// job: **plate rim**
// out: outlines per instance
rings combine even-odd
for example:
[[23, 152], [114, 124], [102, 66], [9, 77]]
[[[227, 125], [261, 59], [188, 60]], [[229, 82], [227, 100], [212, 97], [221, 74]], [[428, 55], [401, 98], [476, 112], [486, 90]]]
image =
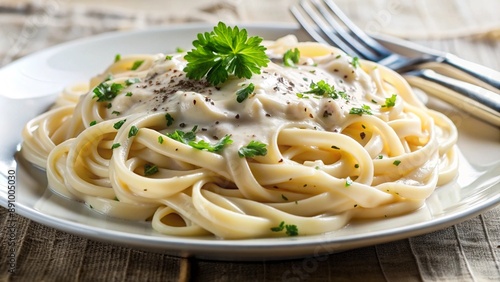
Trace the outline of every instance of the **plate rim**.
[[[413, 224], [366, 233], [352, 235], [339, 241], [334, 237], [313, 236], [309, 241], [306, 235], [299, 240], [291, 237], [283, 238], [274, 238], [231, 240], [207, 240], [195, 238], [156, 235], [152, 236], [130, 233], [124, 231], [110, 230], [100, 227], [91, 226], [71, 221], [48, 214], [43, 213], [20, 202], [16, 201], [16, 213], [41, 224], [66, 232], [91, 239], [136, 248], [169, 253], [179, 256], [185, 256], [194, 255], [200, 257], [219, 260], [235, 260], [234, 254], [243, 251], [247, 253], [249, 257], [235, 256], [239, 260], [248, 260], [265, 259], [270, 260], [303, 257], [311, 254], [311, 248], [320, 245], [331, 247], [335, 252], [353, 248], [343, 248], [332, 245], [345, 244], [357, 245], [355, 248], [382, 243], [425, 234], [448, 227], [471, 218], [492, 208], [500, 203], [500, 193], [495, 197], [491, 197], [471, 208], [430, 220]], [[201, 31], [214, 26], [209, 23], [190, 23], [188, 24], [177, 24], [126, 31], [117, 31], [107, 32], [58, 44], [31, 54], [10, 63], [0, 69], [1, 70], [12, 67], [22, 61], [32, 60], [32, 58], [81, 44], [85, 42], [89, 42], [128, 36], [132, 37], [137, 34], [165, 32], [176, 30], [190, 30], [197, 29]], [[241, 27], [252, 29], [265, 29], [295, 32], [299, 29], [297, 25], [287, 24], [251, 23], [253, 24], [237, 24]], [[7, 193], [1, 193], [0, 198], [0, 205], [7, 208]], [[226, 249], [213, 255], [212, 251], [220, 251], [220, 247], [231, 247], [231, 252]], [[273, 255], [263, 256], [262, 251], [272, 251]], [[159, 243], [165, 245], [159, 250], [154, 249]], [[186, 252], [188, 248], [198, 249], [192, 252]], [[6, 187], [0, 186], [0, 191], [6, 190]], [[22, 165], [16, 162], [16, 167]], [[272, 246], [266, 241], [272, 241]], [[289, 256], [289, 252], [296, 255]], [[14, 155], [11, 160], [16, 160]], [[494, 186], [500, 186], [497, 182]], [[170, 249], [165, 249], [166, 245]]]

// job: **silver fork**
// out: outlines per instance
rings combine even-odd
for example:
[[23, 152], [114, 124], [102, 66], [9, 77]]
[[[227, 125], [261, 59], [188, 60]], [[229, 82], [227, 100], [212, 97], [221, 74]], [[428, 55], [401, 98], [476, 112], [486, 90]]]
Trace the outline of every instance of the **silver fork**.
[[[292, 13], [312, 37], [318, 42], [333, 43], [346, 52], [352, 55], [356, 55], [367, 60], [374, 61], [400, 72], [411, 69], [416, 65], [432, 61], [447, 64], [467, 73], [472, 76], [491, 85], [496, 89], [500, 89], [500, 72], [495, 71], [485, 67], [459, 58], [451, 54], [444, 56], [429, 54], [415, 58], [409, 58], [393, 52], [389, 50], [364, 32], [349, 19], [333, 1], [329, 0], [317, 1], [319, 0], [302, 0], [299, 5], [291, 8]], [[309, 24], [300, 11], [301, 8], [313, 21], [319, 28], [319, 30]], [[342, 27], [341, 22], [347, 27], [347, 30]], [[336, 16], [340, 21], [339, 23], [335, 18]]]
[[420, 64], [432, 61], [450, 65], [488, 84], [494, 89], [500, 89], [500, 73], [480, 65], [469, 62], [450, 54], [440, 56], [431, 54], [415, 58], [407, 57], [390, 51], [355, 25], [331, 0], [320, 1], [316, 0], [302, 0], [299, 4], [290, 8], [291, 13], [314, 40], [328, 44], [332, 44], [343, 50], [350, 55], [377, 62], [406, 75], [416, 76], [446, 87], [463, 96], [461, 97], [446, 97], [441, 94], [440, 98], [452, 103], [457, 101], [469, 99], [477, 107], [462, 107], [470, 113], [496, 126], [500, 126], [500, 95], [481, 87], [445, 76], [430, 70], [417, 69]]

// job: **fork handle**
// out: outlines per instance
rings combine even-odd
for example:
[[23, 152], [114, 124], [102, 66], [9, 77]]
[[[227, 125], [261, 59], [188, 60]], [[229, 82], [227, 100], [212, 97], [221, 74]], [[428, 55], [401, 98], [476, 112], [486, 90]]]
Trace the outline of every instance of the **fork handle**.
[[494, 70], [490, 68], [468, 61], [460, 58], [452, 54], [447, 53], [446, 56], [442, 57], [440, 62], [447, 64], [456, 68], [478, 79], [487, 83], [500, 90], [500, 72]]
[[[446, 88], [435, 91], [429, 91], [430, 94], [439, 98], [453, 105], [459, 109], [465, 111], [494, 125], [500, 128], [500, 95], [491, 91], [475, 85], [445, 76], [429, 69], [420, 69], [405, 73], [404, 76], [410, 83], [415, 82], [412, 78], [413, 77], [421, 78]], [[418, 82], [415, 84], [421, 84], [420, 86], [424, 85]]]

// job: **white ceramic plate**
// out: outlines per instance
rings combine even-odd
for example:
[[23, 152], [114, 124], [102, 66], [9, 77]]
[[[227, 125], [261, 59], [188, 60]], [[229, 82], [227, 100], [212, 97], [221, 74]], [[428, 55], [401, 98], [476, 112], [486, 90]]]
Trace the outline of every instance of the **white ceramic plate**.
[[[463, 154], [460, 160], [460, 175], [456, 183], [438, 188], [421, 209], [401, 217], [353, 223], [338, 231], [318, 236], [269, 239], [234, 240], [227, 241], [210, 238], [183, 238], [166, 236], [156, 233], [147, 222], [132, 222], [105, 217], [92, 211], [81, 203], [61, 198], [46, 189], [47, 182], [43, 171], [36, 169], [19, 157], [20, 132], [26, 122], [38, 114], [44, 112], [62, 88], [73, 83], [84, 81], [104, 69], [117, 54], [172, 52], [177, 47], [188, 48], [198, 32], [211, 30], [213, 26], [201, 25], [185, 25], [122, 33], [111, 33], [59, 45], [20, 59], [0, 70], [0, 179], [0, 204], [6, 208], [8, 201], [6, 184], [10, 169], [16, 172], [15, 208], [17, 213], [47, 226], [89, 238], [130, 247], [181, 256], [193, 255], [202, 258], [229, 260], [285, 259], [319, 255], [411, 237], [447, 227], [465, 220], [493, 207], [500, 202], [500, 164], [493, 161], [500, 159], [500, 130], [468, 117], [450, 108], [434, 105], [446, 111], [456, 123], [460, 132], [459, 146]], [[290, 33], [298, 33], [294, 26], [246, 26], [250, 33], [269, 39], [275, 39]]]

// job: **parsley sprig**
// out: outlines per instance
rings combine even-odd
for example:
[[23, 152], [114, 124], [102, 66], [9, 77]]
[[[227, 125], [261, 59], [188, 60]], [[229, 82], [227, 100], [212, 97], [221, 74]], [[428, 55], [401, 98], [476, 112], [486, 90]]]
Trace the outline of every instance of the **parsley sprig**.
[[372, 115], [371, 108], [367, 105], [362, 105], [362, 106], [357, 108], [355, 107], [350, 109], [349, 115], [350, 114], [356, 114], [360, 116], [364, 114], [371, 115]]
[[398, 95], [394, 94], [390, 97], [385, 99], [385, 104], [380, 107], [383, 107], [388, 108], [396, 106], [395, 105], [397, 96]]
[[263, 41], [261, 37], [255, 36], [249, 38], [246, 29], [232, 28], [220, 22], [214, 28], [212, 32], [199, 33], [196, 40], [193, 43], [194, 49], [188, 52], [184, 57], [188, 63], [184, 69], [188, 78], [199, 80], [206, 76], [207, 81], [213, 85], [219, 84], [227, 80], [230, 75], [234, 75], [240, 78], [251, 78], [252, 74], [260, 74], [261, 67], [267, 66], [269, 59], [265, 53], [266, 48], [259, 44]]
[[258, 141], [252, 140], [251, 140], [248, 145], [242, 147], [238, 150], [238, 154], [241, 158], [245, 157], [264, 156], [267, 154], [267, 145], [264, 143]]

